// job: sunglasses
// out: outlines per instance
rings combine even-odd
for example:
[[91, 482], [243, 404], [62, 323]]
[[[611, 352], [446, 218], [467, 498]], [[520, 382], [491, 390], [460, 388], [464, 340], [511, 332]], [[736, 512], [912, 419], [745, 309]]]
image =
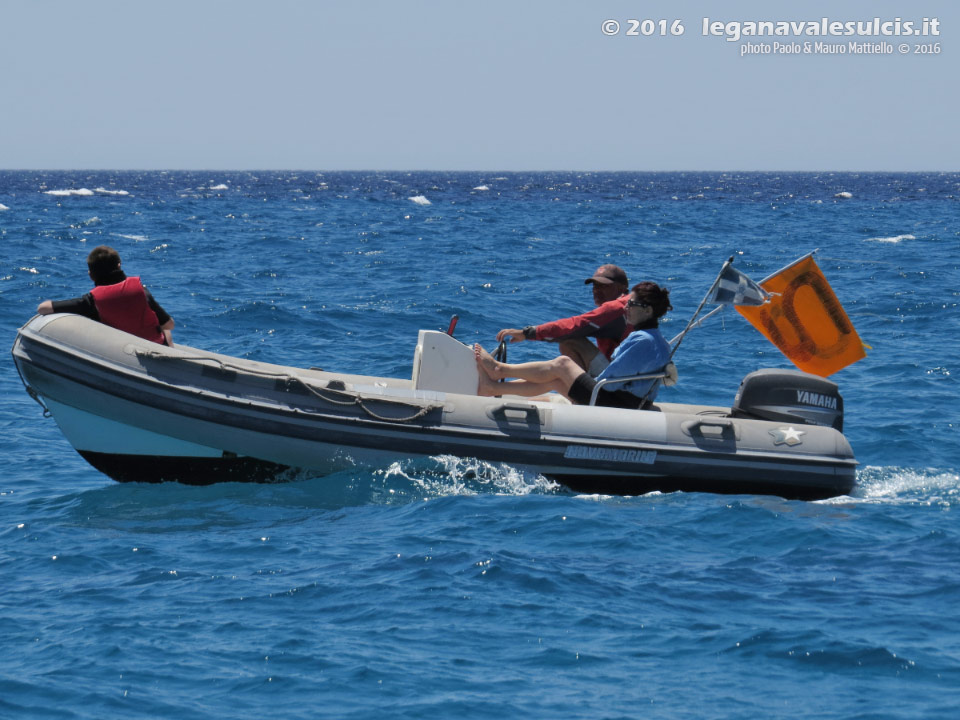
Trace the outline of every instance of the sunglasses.
[[641, 301], [638, 301], [631, 299], [626, 302], [626, 307], [632, 307], [649, 308], [650, 306], [649, 304]]

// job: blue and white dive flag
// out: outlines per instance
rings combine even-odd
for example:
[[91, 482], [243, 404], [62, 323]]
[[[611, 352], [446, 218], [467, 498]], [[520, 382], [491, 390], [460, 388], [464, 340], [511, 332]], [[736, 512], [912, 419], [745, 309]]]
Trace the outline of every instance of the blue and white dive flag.
[[729, 264], [722, 272], [716, 284], [711, 300], [714, 303], [726, 305], [736, 305], [757, 306], [762, 305], [772, 296], [746, 275], [733, 267]]

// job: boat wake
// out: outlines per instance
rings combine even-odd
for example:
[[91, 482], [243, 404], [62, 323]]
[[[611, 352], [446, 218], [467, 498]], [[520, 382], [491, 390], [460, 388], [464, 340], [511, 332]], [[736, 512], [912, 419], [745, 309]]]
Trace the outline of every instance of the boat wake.
[[473, 495], [489, 493], [507, 495], [520, 495], [554, 493], [561, 488], [558, 484], [536, 473], [519, 469], [509, 465], [450, 455], [441, 455], [418, 461], [407, 460], [395, 462], [385, 469], [374, 472], [374, 478], [381, 479], [389, 493], [408, 499], [425, 499], [455, 495]]
[[[947, 507], [960, 505], [960, 473], [953, 469], [942, 469], [930, 468], [924, 469], [897, 467], [866, 466], [857, 472], [857, 485], [852, 497], [854, 501], [873, 503], [940, 505]], [[850, 502], [850, 496], [821, 501], [825, 503], [836, 502]]]
[[[367, 505], [402, 505], [420, 501], [455, 496], [502, 495], [519, 496], [564, 492], [561, 485], [537, 473], [505, 464], [449, 455], [440, 455], [427, 458], [399, 460], [384, 468], [375, 469], [360, 467], [325, 475], [313, 471], [291, 468], [280, 473], [267, 483], [230, 483], [235, 492], [267, 493], [281, 504], [295, 497], [313, 507], [334, 508]], [[201, 492], [210, 492], [214, 485], [203, 488]]]

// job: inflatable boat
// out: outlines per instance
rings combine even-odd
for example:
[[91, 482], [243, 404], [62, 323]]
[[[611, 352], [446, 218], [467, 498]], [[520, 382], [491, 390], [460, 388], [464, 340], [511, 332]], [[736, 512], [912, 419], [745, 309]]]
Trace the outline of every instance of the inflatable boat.
[[771, 494], [811, 500], [850, 493], [855, 481], [856, 460], [842, 432], [843, 401], [834, 382], [796, 371], [762, 369], [746, 376], [729, 408], [663, 402], [643, 410], [574, 405], [512, 397], [477, 397], [478, 376], [472, 348], [443, 332], [419, 331], [410, 378], [386, 378], [282, 366], [227, 356], [180, 345], [171, 349], [76, 315], [35, 316], [19, 331], [12, 352], [26, 390], [52, 416], [70, 443], [90, 464], [116, 481], [208, 483], [227, 481], [272, 481], [295, 469], [321, 475], [356, 467], [382, 468], [400, 459], [452, 455], [503, 463], [542, 474], [576, 492], [631, 495], [657, 491], [696, 491]]

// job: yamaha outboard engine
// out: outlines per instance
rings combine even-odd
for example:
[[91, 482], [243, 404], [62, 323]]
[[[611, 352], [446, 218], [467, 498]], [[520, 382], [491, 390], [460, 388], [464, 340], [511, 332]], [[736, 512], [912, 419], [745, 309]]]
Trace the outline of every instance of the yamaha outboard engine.
[[843, 418], [843, 401], [836, 383], [818, 376], [798, 371], [777, 369], [761, 369], [747, 375], [742, 381], [736, 396], [732, 410], [733, 417], [750, 418], [790, 423], [829, 426], [842, 432]]

